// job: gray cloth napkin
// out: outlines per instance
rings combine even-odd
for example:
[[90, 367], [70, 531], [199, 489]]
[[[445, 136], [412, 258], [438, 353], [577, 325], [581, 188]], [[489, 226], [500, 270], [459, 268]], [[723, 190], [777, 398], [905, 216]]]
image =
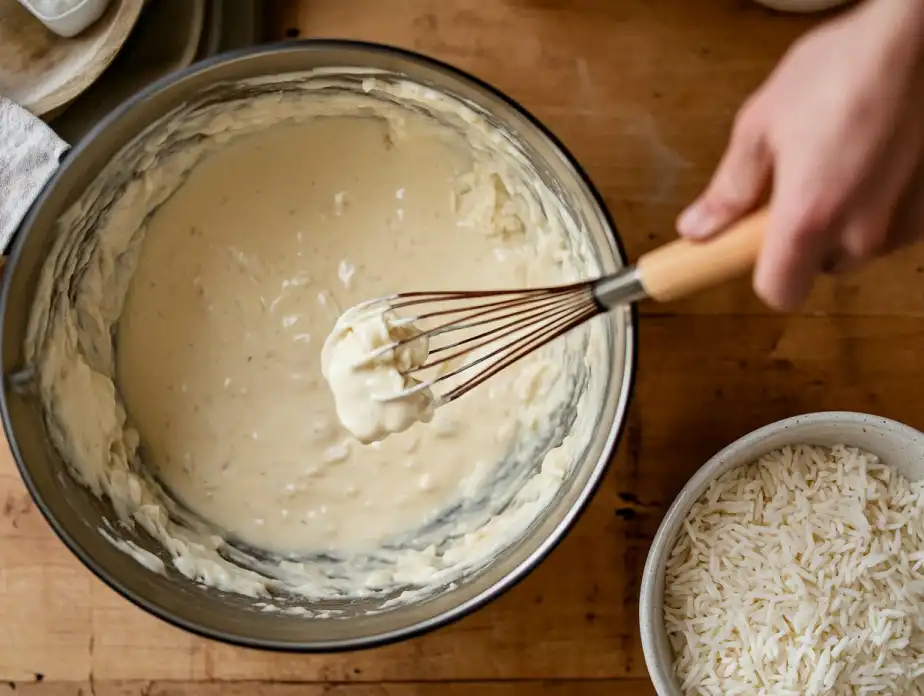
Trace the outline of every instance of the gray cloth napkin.
[[10, 100], [0, 96], [0, 251], [5, 251], [15, 231], [42, 188], [57, 169], [61, 157], [69, 145], [61, 139], [42, 120]]

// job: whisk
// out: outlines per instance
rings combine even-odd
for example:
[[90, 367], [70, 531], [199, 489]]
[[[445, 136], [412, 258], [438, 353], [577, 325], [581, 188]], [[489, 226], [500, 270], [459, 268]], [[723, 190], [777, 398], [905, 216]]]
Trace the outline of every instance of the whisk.
[[[465, 379], [434, 399], [439, 406], [462, 396], [515, 362], [599, 314], [646, 299], [664, 302], [678, 299], [746, 273], [756, 261], [766, 227], [767, 209], [748, 215], [711, 240], [696, 242], [677, 240], [641, 256], [636, 264], [595, 280], [545, 288], [477, 291], [428, 291], [404, 292], [370, 301], [369, 306], [382, 302], [384, 312], [397, 312], [401, 324], [436, 323], [433, 327], [376, 349], [369, 359], [418, 340], [429, 340], [430, 350], [426, 361], [405, 371], [420, 382], [396, 394], [380, 397], [381, 402], [402, 399], [458, 377]], [[413, 310], [414, 316], [406, 316], [407, 310]], [[437, 374], [426, 378], [425, 371]]]

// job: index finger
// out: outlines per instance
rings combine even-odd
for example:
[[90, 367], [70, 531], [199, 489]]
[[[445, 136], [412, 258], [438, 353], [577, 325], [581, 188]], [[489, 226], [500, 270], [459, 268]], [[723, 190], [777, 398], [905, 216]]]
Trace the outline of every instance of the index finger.
[[815, 177], [812, 168], [803, 166], [787, 167], [781, 162], [775, 176], [777, 183], [771, 196], [768, 229], [754, 272], [754, 290], [769, 307], [783, 311], [790, 311], [796, 308], [805, 300], [816, 278], [822, 271], [826, 259], [836, 245], [836, 202], [827, 191], [823, 180]]

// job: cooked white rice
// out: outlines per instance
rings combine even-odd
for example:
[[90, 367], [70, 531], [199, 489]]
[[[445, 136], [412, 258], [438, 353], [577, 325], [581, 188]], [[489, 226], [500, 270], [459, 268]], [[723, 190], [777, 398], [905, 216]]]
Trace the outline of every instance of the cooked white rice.
[[691, 509], [667, 564], [664, 615], [675, 658], [675, 669], [685, 694], [720, 696], [746, 695], [889, 694], [924, 694], [924, 483], [912, 483], [871, 455], [849, 447], [798, 446], [774, 452], [755, 463], [732, 470], [717, 479]]

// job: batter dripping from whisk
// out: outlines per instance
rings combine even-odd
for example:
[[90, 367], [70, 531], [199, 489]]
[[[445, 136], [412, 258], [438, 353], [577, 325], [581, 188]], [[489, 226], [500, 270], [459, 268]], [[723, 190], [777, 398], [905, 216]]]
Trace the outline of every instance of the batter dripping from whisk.
[[325, 342], [321, 355], [322, 372], [331, 387], [339, 420], [359, 441], [367, 444], [380, 441], [387, 435], [405, 431], [417, 422], [429, 422], [432, 418], [435, 404], [432, 391], [418, 380], [408, 375], [409, 371], [424, 364], [428, 356], [428, 339], [415, 326], [400, 320], [377, 303], [356, 305], [342, 314]]

